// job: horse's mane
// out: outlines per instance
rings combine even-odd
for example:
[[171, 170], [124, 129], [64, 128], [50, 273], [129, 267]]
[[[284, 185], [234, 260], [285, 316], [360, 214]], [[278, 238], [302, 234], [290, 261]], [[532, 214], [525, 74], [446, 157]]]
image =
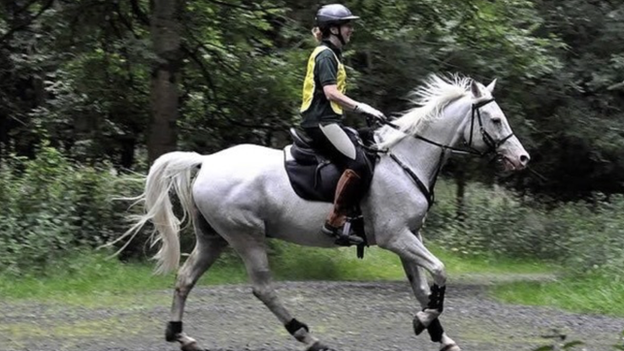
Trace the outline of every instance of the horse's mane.
[[407, 135], [413, 135], [422, 130], [423, 126], [439, 117], [442, 110], [450, 103], [466, 95], [469, 90], [471, 79], [467, 77], [463, 77], [457, 74], [446, 76], [441, 76], [433, 74], [426, 79], [423, 85], [415, 89], [411, 94], [411, 101], [416, 107], [408, 110], [402, 115], [392, 122], [405, 134], [397, 134], [396, 136], [384, 141], [380, 146], [385, 148], [397, 142]]

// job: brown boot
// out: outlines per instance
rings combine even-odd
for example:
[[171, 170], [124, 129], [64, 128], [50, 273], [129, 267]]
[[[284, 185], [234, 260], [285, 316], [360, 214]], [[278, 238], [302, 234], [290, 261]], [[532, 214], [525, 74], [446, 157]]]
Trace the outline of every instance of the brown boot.
[[360, 177], [357, 173], [350, 169], [346, 169], [341, 176], [338, 182], [334, 202], [334, 206], [327, 219], [321, 231], [328, 235], [337, 238], [337, 243], [341, 245], [355, 245], [363, 243], [363, 239], [359, 236], [348, 233], [343, 233], [342, 228], [344, 227], [348, 210], [354, 206], [357, 199], [357, 191], [359, 191]]

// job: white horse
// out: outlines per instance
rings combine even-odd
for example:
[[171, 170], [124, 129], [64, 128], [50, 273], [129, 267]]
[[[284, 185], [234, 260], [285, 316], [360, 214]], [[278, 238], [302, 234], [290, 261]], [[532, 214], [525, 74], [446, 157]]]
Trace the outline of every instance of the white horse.
[[[179, 341], [182, 351], [201, 350], [196, 341], [182, 331], [182, 317], [187, 296], [201, 275], [213, 264], [228, 245], [243, 259], [253, 287], [252, 291], [275, 315], [288, 331], [310, 351], [331, 350], [310, 333], [308, 326], [294, 318], [277, 296], [271, 282], [266, 243], [267, 236], [306, 246], [335, 247], [334, 240], [319, 230], [332, 204], [302, 200], [291, 188], [284, 166], [284, 151], [253, 145], [239, 145], [210, 155], [202, 155], [192, 152], [170, 152], [156, 159], [147, 176], [144, 193], [136, 199], [144, 203], [146, 211], [121, 238], [133, 237], [145, 223], [151, 220], [155, 227], [154, 236], [162, 243], [157, 255], [159, 273], [178, 269], [180, 257], [179, 232], [181, 222], [189, 215], [196, 234], [196, 247], [178, 272], [170, 319], [166, 331], [166, 341]], [[474, 153], [496, 155], [500, 164], [508, 171], [524, 169], [529, 160], [529, 155], [512, 132], [505, 115], [491, 96], [495, 81], [487, 87], [470, 79], [456, 76], [445, 78], [433, 76], [416, 92], [418, 106], [396, 119], [393, 124], [380, 127], [374, 133], [377, 149], [382, 150], [369, 191], [362, 199], [361, 205], [368, 242], [393, 252], [399, 256], [414, 293], [421, 306], [413, 321], [416, 335], [427, 328], [432, 341], [440, 343], [440, 351], [459, 351], [459, 347], [443, 330], [438, 318], [443, 308], [446, 274], [444, 264], [424, 246], [419, 232], [430, 205], [434, 183], [440, 169], [451, 153], [461, 149]], [[179, 198], [184, 212], [184, 218], [177, 219], [168, 193], [173, 189]], [[430, 289], [424, 271], [430, 272], [434, 283]], [[201, 165], [193, 183], [192, 172]]]

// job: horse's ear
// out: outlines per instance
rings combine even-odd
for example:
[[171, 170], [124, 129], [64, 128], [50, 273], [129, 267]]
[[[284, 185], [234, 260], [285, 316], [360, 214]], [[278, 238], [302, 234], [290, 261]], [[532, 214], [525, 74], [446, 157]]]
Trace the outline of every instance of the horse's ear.
[[493, 91], [495, 87], [497, 80], [498, 79], [494, 79], [486, 88], [490, 93], [493, 93]]
[[471, 80], [471, 90], [473, 97], [473, 98], [477, 99], [483, 96], [481, 89], [479, 85], [475, 80]]

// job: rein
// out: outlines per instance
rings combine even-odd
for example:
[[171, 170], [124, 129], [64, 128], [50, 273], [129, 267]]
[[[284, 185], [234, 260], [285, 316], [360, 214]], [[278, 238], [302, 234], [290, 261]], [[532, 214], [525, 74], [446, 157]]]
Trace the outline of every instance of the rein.
[[[434, 191], [435, 183], [443, 165], [443, 162], [447, 149], [454, 153], [476, 155], [482, 157], [493, 154], [497, 155], [496, 149], [514, 135], [513, 132], [496, 142], [489, 133], [484, 129], [481, 115], [480, 108], [494, 101], [493, 98], [472, 105], [471, 110], [471, 115], [470, 138], [468, 142], [464, 141], [465, 148], [459, 148], [437, 142], [416, 134], [411, 136], [443, 149], [433, 178], [433, 182], [428, 186], [403, 162], [395, 155], [388, 150], [374, 150], [375, 152], [388, 154], [389, 157], [399, 165], [414, 182], [425, 197], [428, 203], [429, 208], [433, 205], [435, 198]], [[475, 118], [478, 122], [480, 132], [483, 142], [489, 147], [485, 152], [481, 152], [472, 146], [473, 140], [473, 134], [475, 123]], [[386, 120], [379, 121], [397, 130], [401, 130], [398, 125]]]
[[[472, 104], [471, 113], [471, 117], [470, 138], [468, 142], [464, 141], [465, 148], [459, 148], [439, 143], [419, 135], [410, 135], [413, 137], [439, 147], [445, 150], [450, 150], [455, 153], [462, 154], [470, 154], [482, 157], [491, 154], [495, 154], [497, 148], [513, 136], [515, 136], [513, 132], [508, 135], [497, 142], [491, 136], [484, 128], [480, 110], [480, 108], [494, 101], [494, 98], [482, 101], [476, 104]], [[475, 123], [475, 118], [478, 122], [479, 126], [479, 130], [482, 136], [482, 139], [488, 148], [484, 153], [476, 149], [472, 146], [473, 140], [473, 134]], [[381, 123], [385, 124], [399, 131], [400, 127], [389, 121], [381, 121]]]

